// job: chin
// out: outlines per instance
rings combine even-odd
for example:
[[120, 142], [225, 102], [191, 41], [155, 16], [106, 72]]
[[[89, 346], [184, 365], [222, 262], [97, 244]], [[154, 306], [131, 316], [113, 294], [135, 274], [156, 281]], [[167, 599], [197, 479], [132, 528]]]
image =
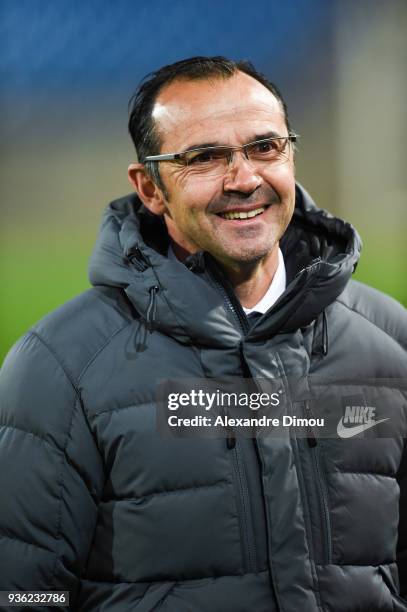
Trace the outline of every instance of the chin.
[[227, 253], [227, 258], [235, 263], [249, 264], [253, 264], [258, 262], [262, 260], [272, 252], [273, 246], [268, 249], [258, 249], [260, 248], [252, 249], [241, 249], [240, 251]]

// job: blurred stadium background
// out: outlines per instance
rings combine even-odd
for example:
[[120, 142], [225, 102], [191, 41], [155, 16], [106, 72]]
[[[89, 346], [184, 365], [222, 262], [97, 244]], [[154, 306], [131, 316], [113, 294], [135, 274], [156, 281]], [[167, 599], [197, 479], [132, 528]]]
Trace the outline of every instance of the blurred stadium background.
[[13, 342], [38, 318], [87, 287], [87, 263], [105, 204], [131, 190], [125, 172], [134, 155], [127, 132], [127, 102], [143, 75], [163, 65], [191, 55], [219, 55], [249, 59], [278, 85], [287, 99], [293, 128], [301, 134], [297, 165], [298, 180], [310, 191], [318, 205], [353, 222], [362, 236], [365, 246], [356, 277], [388, 293], [407, 305], [406, 267], [407, 175], [406, 169], [407, 29], [407, 3], [403, 0], [291, 0], [285, 3], [271, 0], [179, 0], [147, 2], [136, 0], [59, 0], [0, 0], [0, 76], [1, 188], [0, 271], [1, 293], [0, 316], [0, 362]]

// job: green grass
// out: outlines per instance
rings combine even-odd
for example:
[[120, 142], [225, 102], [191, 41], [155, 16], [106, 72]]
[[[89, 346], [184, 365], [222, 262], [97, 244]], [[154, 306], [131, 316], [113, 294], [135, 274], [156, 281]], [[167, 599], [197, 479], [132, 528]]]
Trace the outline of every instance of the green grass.
[[[2, 296], [0, 310], [0, 363], [11, 346], [30, 326], [46, 314], [88, 287], [87, 272], [88, 261], [95, 238], [95, 231], [91, 230], [72, 231], [70, 223], [65, 233], [55, 233], [50, 228], [41, 232], [37, 230], [32, 232], [8, 231], [2, 239], [0, 279], [2, 290]], [[364, 236], [365, 247], [355, 278], [384, 291], [407, 305], [406, 273], [403, 253], [404, 247], [399, 243], [373, 233], [369, 236]], [[380, 244], [385, 244], [387, 248], [380, 248]]]
[[363, 239], [364, 245], [361, 258], [355, 274], [354, 278], [374, 287], [390, 295], [399, 301], [405, 306], [407, 306], [407, 266], [405, 248], [404, 243], [393, 236], [380, 233], [376, 230], [369, 233], [364, 232]]
[[0, 272], [0, 281], [3, 289], [0, 310], [0, 364], [10, 347], [32, 324], [70, 298], [87, 288], [89, 284], [87, 277], [87, 263], [92, 247], [93, 238], [82, 234], [70, 236], [44, 233], [40, 241], [38, 235], [7, 234], [1, 245], [1, 258], [3, 263]]

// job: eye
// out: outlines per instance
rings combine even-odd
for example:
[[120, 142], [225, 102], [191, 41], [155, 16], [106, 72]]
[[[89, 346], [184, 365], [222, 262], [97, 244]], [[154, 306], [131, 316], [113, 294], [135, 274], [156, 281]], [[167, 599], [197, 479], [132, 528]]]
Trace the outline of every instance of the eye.
[[274, 141], [271, 141], [267, 142], [259, 143], [257, 146], [257, 151], [265, 153], [277, 149], [276, 144]]
[[282, 151], [283, 148], [281, 140], [275, 139], [271, 140], [260, 141], [255, 144], [254, 142], [251, 148], [251, 153], [254, 155], [273, 155]]
[[197, 164], [202, 164], [207, 163], [213, 160], [214, 157], [212, 152], [201, 152], [203, 153], [196, 154], [190, 161], [190, 163]]
[[214, 149], [197, 152], [190, 152], [187, 158], [187, 165], [207, 165], [217, 161], [225, 156], [224, 150]]

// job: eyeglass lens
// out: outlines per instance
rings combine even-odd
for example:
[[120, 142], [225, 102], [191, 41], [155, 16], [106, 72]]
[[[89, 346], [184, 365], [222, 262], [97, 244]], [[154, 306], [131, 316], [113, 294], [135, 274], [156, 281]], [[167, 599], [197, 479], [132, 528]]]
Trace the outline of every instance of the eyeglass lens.
[[183, 161], [188, 167], [196, 169], [200, 172], [212, 174], [225, 171], [234, 158], [235, 154], [239, 152], [245, 156], [251, 162], [257, 165], [265, 163], [270, 164], [274, 164], [283, 163], [288, 160], [289, 146], [289, 138], [286, 137], [282, 138], [264, 139], [239, 147], [209, 147], [186, 152]]

